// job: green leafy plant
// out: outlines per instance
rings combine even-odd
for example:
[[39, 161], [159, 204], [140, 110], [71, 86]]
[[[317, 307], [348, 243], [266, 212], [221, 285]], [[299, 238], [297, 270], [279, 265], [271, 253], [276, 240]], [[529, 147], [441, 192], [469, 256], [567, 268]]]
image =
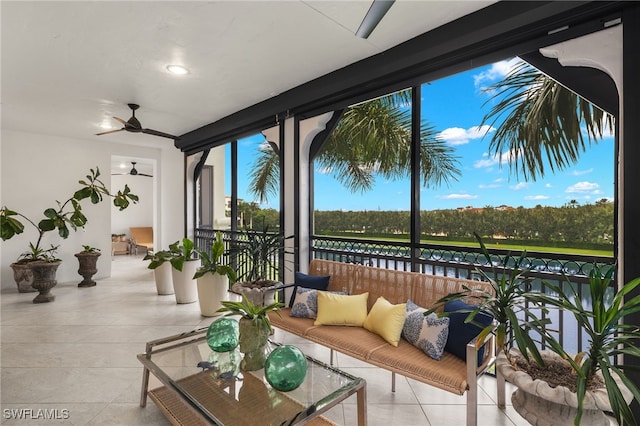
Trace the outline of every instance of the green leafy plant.
[[243, 294], [241, 301], [221, 301], [223, 307], [216, 312], [227, 312], [226, 316], [239, 316], [245, 319], [252, 321], [258, 329], [266, 330], [270, 333], [272, 330], [271, 323], [267, 314], [268, 312], [275, 311], [279, 316], [280, 314], [279, 309], [284, 306], [281, 302], [275, 302], [266, 306], [257, 305], [253, 303]]
[[83, 245], [83, 251], [81, 252], [88, 253], [96, 253], [100, 252], [100, 249], [98, 248], [93, 247], [89, 245]]
[[279, 255], [285, 252], [283, 244], [286, 239], [293, 238], [293, 236], [285, 237], [278, 233], [269, 232], [269, 227], [265, 226], [262, 231], [248, 230], [243, 230], [240, 235], [242, 240], [236, 242], [231, 248], [231, 252], [236, 258], [238, 262], [245, 262], [248, 267], [240, 269], [243, 271], [237, 277], [238, 281], [249, 282], [253, 283], [266, 280], [270, 271], [278, 269]]
[[194, 275], [194, 279], [200, 278], [208, 273], [219, 274], [227, 277], [232, 284], [236, 279], [236, 272], [230, 265], [221, 265], [220, 260], [224, 253], [224, 245], [220, 231], [218, 231], [216, 237], [211, 247], [211, 255], [203, 250], [195, 249], [199, 256], [201, 261], [201, 265]]
[[29, 243], [29, 251], [22, 253], [18, 258], [17, 263], [26, 263], [35, 261], [56, 262], [62, 260], [58, 258], [57, 259], [56, 254], [59, 246], [55, 246], [51, 245], [49, 249], [36, 248], [32, 243]]
[[632, 394], [636, 401], [640, 401], [640, 388], [625, 374], [625, 370], [639, 370], [633, 366], [617, 364], [613, 362], [620, 355], [632, 356], [640, 359], [640, 329], [638, 325], [624, 322], [625, 318], [640, 311], [640, 295], [625, 301], [626, 296], [633, 293], [640, 285], [640, 278], [634, 279], [615, 292], [611, 285], [614, 275], [615, 267], [599, 268], [595, 264], [589, 275], [589, 291], [591, 298], [591, 306], [585, 306], [575, 284], [568, 281], [562, 286], [544, 283], [554, 294], [539, 293], [531, 295], [529, 299], [572, 314], [578, 324], [578, 333], [586, 333], [588, 344], [587, 350], [578, 354], [573, 357], [566, 353], [563, 347], [550, 335], [545, 336], [550, 349], [565, 358], [575, 370], [578, 405], [574, 424], [579, 426], [582, 414], [584, 399], [586, 391], [598, 372], [602, 374], [612, 410], [619, 424], [637, 425], [633, 413], [624, 398], [614, 375], [618, 377]]
[[169, 250], [161, 250], [153, 253], [149, 253], [142, 259], [146, 261], [149, 260], [150, 262], [147, 269], [155, 269], [162, 265], [163, 263], [168, 262], [174, 257], [174, 253]]
[[182, 244], [180, 245], [178, 240], [174, 243], [169, 245], [169, 251], [171, 254], [170, 262], [173, 267], [174, 268], [179, 271], [182, 271], [184, 263], [190, 261], [197, 260], [197, 253], [194, 249], [195, 245], [193, 241], [186, 237], [182, 239]]
[[115, 206], [122, 210], [126, 209], [132, 202], [136, 204], [139, 199], [137, 195], [132, 194], [128, 186], [113, 195], [99, 178], [100, 174], [99, 168], [94, 169], [90, 169], [90, 174], [86, 176], [86, 180], [82, 179], [78, 181], [81, 186], [71, 197], [64, 202], [56, 201], [57, 207], [46, 208], [43, 213], [44, 217], [37, 222], [18, 212], [5, 206], [0, 209], [0, 235], [3, 241], [8, 240], [24, 232], [24, 226], [21, 219], [34, 227], [39, 235], [35, 244], [31, 243], [30, 260], [43, 260], [41, 245], [42, 239], [46, 232], [57, 230], [60, 237], [64, 239], [68, 238], [71, 230], [75, 231], [79, 228], [83, 228], [87, 224], [87, 219], [82, 210], [81, 202], [88, 198], [93, 205], [102, 202], [105, 197], [111, 197]]

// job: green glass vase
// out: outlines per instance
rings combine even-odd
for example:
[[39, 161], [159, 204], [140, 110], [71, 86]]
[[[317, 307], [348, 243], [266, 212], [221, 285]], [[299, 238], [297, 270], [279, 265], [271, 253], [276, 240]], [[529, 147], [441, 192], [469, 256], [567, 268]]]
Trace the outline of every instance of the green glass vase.
[[227, 352], [236, 348], [239, 343], [239, 325], [237, 320], [232, 318], [221, 318], [210, 324], [206, 336], [209, 347], [216, 352]]
[[294, 346], [288, 345], [283, 345], [273, 350], [266, 359], [264, 371], [268, 383], [274, 388], [281, 391], [290, 391], [295, 389], [302, 384], [306, 376], [307, 368], [307, 360], [301, 350]]

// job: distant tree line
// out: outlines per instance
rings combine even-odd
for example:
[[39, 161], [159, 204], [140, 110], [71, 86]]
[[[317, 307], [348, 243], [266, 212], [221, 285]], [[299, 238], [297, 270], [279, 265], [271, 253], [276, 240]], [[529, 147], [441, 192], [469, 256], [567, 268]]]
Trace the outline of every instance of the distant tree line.
[[[486, 207], [479, 209], [462, 209], [421, 211], [421, 233], [423, 238], [431, 236], [455, 239], [473, 238], [474, 232], [486, 237], [506, 240], [602, 244], [613, 244], [614, 220], [613, 203], [603, 199], [593, 204], [578, 205], [573, 202], [561, 207], [537, 206], [533, 208], [500, 208]], [[314, 228], [316, 234], [363, 234], [363, 236], [384, 235], [405, 235], [409, 233], [410, 225], [410, 215], [408, 211], [316, 211], [314, 215]]]
[[[578, 205], [574, 200], [561, 207], [537, 206], [533, 208], [496, 208], [492, 207], [421, 211], [421, 238], [466, 241], [474, 241], [474, 232], [486, 238], [498, 240], [523, 241], [573, 245], [613, 245], [614, 207], [612, 202], [603, 199], [591, 204]], [[387, 236], [408, 237], [410, 230], [410, 211], [334, 211], [314, 211], [314, 233], [320, 235], [346, 235], [356, 237], [382, 237]], [[279, 230], [279, 212], [274, 209], [260, 209], [256, 203], [240, 203], [239, 210], [242, 219], [238, 225], [242, 228], [251, 228], [261, 230], [266, 226], [275, 231]]]

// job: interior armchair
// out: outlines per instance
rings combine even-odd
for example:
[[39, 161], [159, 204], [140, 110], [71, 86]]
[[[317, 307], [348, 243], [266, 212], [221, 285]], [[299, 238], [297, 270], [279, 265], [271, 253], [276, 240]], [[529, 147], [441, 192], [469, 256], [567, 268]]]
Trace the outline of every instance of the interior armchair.
[[144, 248], [147, 254], [148, 253], [153, 250], [153, 227], [130, 227], [130, 231], [131, 239], [132, 250], [134, 250], [136, 255], [138, 254], [138, 248]]

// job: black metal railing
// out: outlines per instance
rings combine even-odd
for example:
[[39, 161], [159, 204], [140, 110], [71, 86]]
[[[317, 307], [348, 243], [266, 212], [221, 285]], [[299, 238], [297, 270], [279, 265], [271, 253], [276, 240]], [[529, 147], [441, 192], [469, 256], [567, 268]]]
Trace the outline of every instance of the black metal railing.
[[[316, 258], [396, 270], [413, 271], [428, 274], [482, 280], [482, 275], [477, 271], [482, 270], [491, 277], [495, 273], [499, 275], [511, 272], [522, 255], [522, 260], [519, 267], [527, 270], [528, 284], [531, 288], [541, 291], [547, 291], [545, 283], [552, 283], [558, 285], [569, 282], [579, 285], [578, 290], [586, 307], [590, 305], [588, 286], [589, 273], [595, 266], [601, 267], [615, 264], [613, 257], [549, 253], [496, 249], [491, 249], [491, 262], [487, 260], [480, 247], [456, 247], [444, 245], [420, 244], [414, 247], [408, 242], [401, 242], [319, 236], [313, 235], [310, 242], [310, 250], [312, 258]], [[570, 313], [554, 310], [547, 315], [551, 321], [550, 327], [558, 331], [558, 339], [568, 352], [575, 353], [583, 350], [586, 337], [577, 332], [578, 328]], [[201, 248], [210, 247], [216, 234], [215, 230], [197, 229], [196, 234], [196, 245]], [[236, 244], [242, 233], [227, 231], [221, 231], [227, 250], [234, 240]], [[228, 259], [229, 263], [242, 270], [244, 266]], [[615, 287], [610, 290], [615, 293]]]

